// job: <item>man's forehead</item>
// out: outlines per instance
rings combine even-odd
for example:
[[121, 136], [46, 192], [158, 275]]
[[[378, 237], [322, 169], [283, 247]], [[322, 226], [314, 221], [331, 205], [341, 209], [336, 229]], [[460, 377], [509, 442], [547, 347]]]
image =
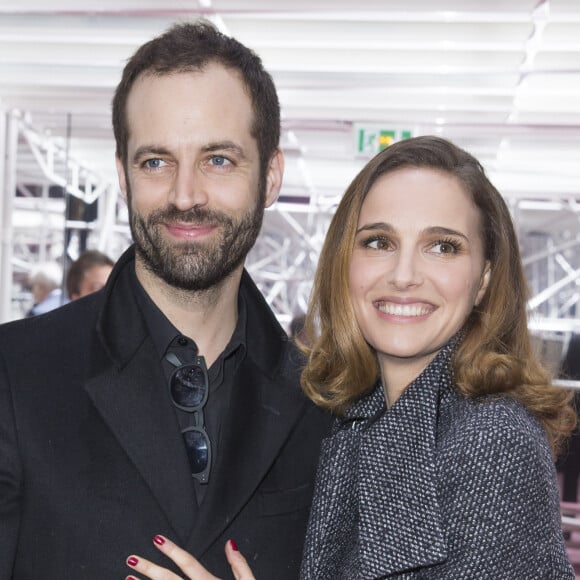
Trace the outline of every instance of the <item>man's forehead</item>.
[[223, 114], [226, 119], [229, 113], [246, 120], [252, 126], [255, 115], [253, 103], [250, 93], [238, 72], [215, 63], [201, 70], [184, 71], [161, 75], [149, 73], [140, 76], [135, 82], [128, 95], [125, 114], [129, 126], [133, 114], [139, 114], [145, 111], [154, 116], [163, 117], [169, 116], [174, 112], [184, 112], [189, 109], [193, 112], [202, 110], [210, 114], [213, 110], [216, 124]]
[[231, 70], [219, 65], [200, 71], [188, 71], [163, 75], [148, 74], [138, 79], [128, 97], [126, 112], [128, 134], [129, 139], [145, 137], [149, 140], [153, 132], [159, 139], [164, 133], [167, 141], [173, 141], [180, 138], [206, 140], [207, 143], [226, 140], [238, 141], [248, 135], [254, 142], [253, 127], [255, 114], [251, 100], [239, 74], [232, 75]]
[[211, 79], [214, 82], [218, 81], [227, 82], [233, 86], [239, 85], [240, 90], [251, 100], [251, 95], [241, 73], [236, 69], [228, 67], [217, 61], [207, 62], [204, 66], [198, 67], [184, 68], [169, 72], [157, 72], [153, 70], [146, 70], [139, 74], [128, 93], [127, 102], [131, 101], [131, 97], [141, 92], [145, 92], [145, 97], [152, 86], [158, 86], [160, 91], [165, 87], [169, 87], [181, 80], [185, 80], [190, 84], [192, 88], [197, 84], [203, 84], [207, 82]]

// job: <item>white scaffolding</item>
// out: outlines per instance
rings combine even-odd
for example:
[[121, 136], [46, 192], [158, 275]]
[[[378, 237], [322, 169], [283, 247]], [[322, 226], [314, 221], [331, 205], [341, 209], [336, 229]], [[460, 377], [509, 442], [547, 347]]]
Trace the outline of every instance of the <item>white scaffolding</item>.
[[[90, 245], [116, 258], [130, 242], [127, 214], [117, 186], [69, 156], [65, 143], [35, 130], [23, 115], [14, 111], [4, 111], [0, 116], [0, 173], [2, 187], [0, 265], [1, 269], [0, 320], [6, 321], [18, 316], [22, 299], [20, 288], [23, 276], [37, 262], [52, 259], [63, 260], [66, 232], [85, 232]], [[577, 250], [580, 243], [580, 204], [572, 197], [558, 199], [552, 194], [548, 201], [539, 201], [535, 193], [532, 200], [521, 195], [509, 201], [518, 227], [525, 268], [532, 292], [528, 305], [531, 315], [531, 328], [537, 332], [559, 334], [580, 331], [577, 312], [580, 295], [580, 254]], [[259, 241], [248, 258], [247, 267], [282, 323], [287, 326], [293, 317], [305, 310], [318, 257], [330, 219], [341, 193], [334, 191], [322, 193], [313, 186], [302, 191], [283, 196], [273, 209], [267, 211]], [[89, 204], [97, 203], [97, 218], [93, 221], [66, 219], [67, 195]], [[74, 236], [67, 243], [74, 244]]]

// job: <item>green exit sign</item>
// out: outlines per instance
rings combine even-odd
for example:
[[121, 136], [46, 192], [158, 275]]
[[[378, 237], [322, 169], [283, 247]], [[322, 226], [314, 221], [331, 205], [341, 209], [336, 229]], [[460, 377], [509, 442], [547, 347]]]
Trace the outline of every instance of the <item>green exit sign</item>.
[[413, 133], [409, 130], [390, 130], [371, 127], [364, 127], [358, 126], [356, 129], [356, 150], [357, 154], [367, 156], [372, 156], [386, 148], [394, 142], [410, 138]]

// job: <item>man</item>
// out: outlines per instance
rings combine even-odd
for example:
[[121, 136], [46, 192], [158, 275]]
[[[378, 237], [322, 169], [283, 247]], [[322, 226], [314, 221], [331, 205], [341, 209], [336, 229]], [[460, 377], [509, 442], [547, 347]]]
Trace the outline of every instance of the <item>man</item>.
[[80, 255], [71, 265], [67, 273], [66, 280], [66, 286], [68, 295], [71, 301], [86, 296], [103, 288], [114, 266], [114, 262], [105, 254], [97, 250], [87, 250]]
[[126, 65], [112, 105], [120, 183], [130, 211], [130, 223], [135, 244], [118, 261], [104, 289], [53, 314], [0, 327], [0, 577], [18, 580], [75, 578], [107, 580], [126, 577], [126, 555], [136, 553], [167, 566], [151, 540], [158, 534], [166, 535], [199, 558], [214, 575], [232, 578], [223, 550], [231, 537], [251, 562], [258, 578], [297, 578], [320, 443], [330, 419], [305, 401], [298, 384], [300, 358], [242, 265], [258, 234], [264, 209], [274, 202], [282, 183], [283, 158], [279, 148], [279, 105], [272, 81], [253, 52], [205, 23], [179, 25], [141, 47]]

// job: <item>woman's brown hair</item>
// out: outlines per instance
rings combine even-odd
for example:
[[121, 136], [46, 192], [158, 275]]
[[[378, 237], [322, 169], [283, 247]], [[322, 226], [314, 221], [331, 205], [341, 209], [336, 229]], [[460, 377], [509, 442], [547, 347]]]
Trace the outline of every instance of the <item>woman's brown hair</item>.
[[308, 356], [308, 363], [302, 374], [302, 385], [305, 392], [316, 404], [340, 414], [354, 401], [370, 391], [377, 381], [379, 371], [375, 353], [365, 340], [357, 324], [349, 293], [349, 267], [360, 209], [367, 194], [379, 176], [407, 167], [434, 169], [455, 176], [480, 212], [485, 258], [491, 265], [490, 281], [482, 301], [472, 312], [466, 324], [464, 338], [454, 356], [454, 373], [457, 389], [468, 398], [486, 395], [508, 395], [520, 401], [543, 425], [555, 453], [573, 427], [577, 418], [569, 403], [571, 394], [551, 385], [551, 375], [539, 362], [531, 346], [526, 309], [528, 291], [520, 256], [518, 242], [509, 210], [501, 195], [488, 179], [481, 165], [472, 155], [440, 137], [425, 136], [401, 141], [380, 152], [357, 175], [346, 191], [331, 222], [319, 260], [305, 327], [304, 349]]

